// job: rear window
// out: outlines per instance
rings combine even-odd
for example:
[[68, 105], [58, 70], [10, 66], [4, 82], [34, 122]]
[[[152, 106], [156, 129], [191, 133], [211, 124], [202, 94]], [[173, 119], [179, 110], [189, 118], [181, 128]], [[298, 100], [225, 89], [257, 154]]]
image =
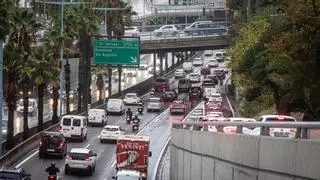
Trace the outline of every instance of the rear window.
[[159, 103], [161, 101], [158, 99], [151, 99], [153, 98], [149, 99], [149, 102], [154, 103]]
[[81, 120], [79, 119], [74, 119], [73, 122], [73, 126], [81, 126]]
[[3, 180], [1, 179], [5, 180], [10, 179], [15, 180], [19, 179], [17, 180], [21, 179], [21, 178], [20, 174], [16, 173], [8, 172], [1, 172], [0, 175], [0, 179]]
[[109, 100], [108, 103], [108, 105], [112, 105], [111, 104], [116, 106], [120, 106], [121, 105], [121, 101], [117, 100]]
[[63, 121], [63, 125], [66, 126], [70, 126], [71, 124], [71, 119], [69, 118], [64, 118]]
[[163, 83], [167, 81], [164, 79], [156, 79], [155, 82]]
[[74, 160], [85, 160], [89, 155], [90, 154], [78, 153], [70, 153], [71, 158]]
[[125, 96], [128, 98], [135, 98], [136, 96], [137, 95], [130, 94]]
[[221, 53], [216, 53], [216, 57], [222, 57], [224, 55]]
[[47, 143], [48, 144], [58, 144], [60, 142], [60, 138], [57, 136], [44, 136], [43, 138], [42, 136], [42, 141]]
[[295, 122], [295, 120], [291, 118], [284, 118], [278, 117], [280, 118], [266, 118], [266, 122]]
[[183, 79], [178, 81], [180, 82], [178, 83], [189, 83], [191, 81], [187, 79]]
[[190, 91], [195, 92], [199, 92], [200, 90], [200, 88], [195, 87], [190, 89], [192, 90]]
[[104, 130], [106, 131], [110, 131], [114, 132], [120, 130], [117, 128], [105, 127]]

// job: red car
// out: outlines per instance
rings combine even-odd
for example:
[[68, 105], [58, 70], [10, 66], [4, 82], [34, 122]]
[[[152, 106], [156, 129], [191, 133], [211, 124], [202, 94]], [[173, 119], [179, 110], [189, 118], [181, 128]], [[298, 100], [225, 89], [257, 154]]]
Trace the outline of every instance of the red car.
[[181, 101], [173, 101], [173, 102], [170, 107], [170, 113], [173, 114], [177, 113], [178, 114], [184, 114], [186, 112], [186, 108], [185, 104]]

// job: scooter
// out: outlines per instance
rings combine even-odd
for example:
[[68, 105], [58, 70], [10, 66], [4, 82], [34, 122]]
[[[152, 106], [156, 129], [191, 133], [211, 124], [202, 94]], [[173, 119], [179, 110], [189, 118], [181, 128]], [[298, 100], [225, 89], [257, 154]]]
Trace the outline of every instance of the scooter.
[[133, 120], [132, 130], [133, 132], [137, 132], [139, 129], [139, 127], [140, 119], [133, 119], [132, 122]]
[[127, 124], [130, 124], [131, 120], [131, 117], [130, 116], [126, 116], [126, 120]]
[[57, 180], [57, 176], [53, 175], [49, 175], [48, 178], [48, 180]]
[[139, 114], [142, 114], [144, 109], [143, 106], [139, 106], [138, 109]]

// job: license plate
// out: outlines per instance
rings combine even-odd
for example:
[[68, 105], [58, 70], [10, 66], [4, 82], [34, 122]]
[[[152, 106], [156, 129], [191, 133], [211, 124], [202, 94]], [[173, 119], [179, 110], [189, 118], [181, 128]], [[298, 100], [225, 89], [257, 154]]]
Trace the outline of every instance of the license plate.
[[56, 150], [52, 149], [46, 149], [46, 151], [50, 152], [54, 152]]
[[274, 136], [275, 135], [277, 137], [289, 137], [289, 134], [284, 132], [275, 132]]

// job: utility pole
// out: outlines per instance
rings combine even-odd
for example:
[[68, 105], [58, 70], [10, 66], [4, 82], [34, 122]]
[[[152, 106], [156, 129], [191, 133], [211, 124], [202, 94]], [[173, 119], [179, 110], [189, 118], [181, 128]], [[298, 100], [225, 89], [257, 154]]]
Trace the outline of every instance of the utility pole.
[[[64, 90], [63, 85], [63, 55], [64, 51], [63, 46], [63, 42], [61, 43], [60, 56], [61, 63], [60, 80], [60, 91], [59, 95], [60, 105], [60, 119], [62, 118], [63, 110], [63, 97], [62, 99], [63, 92], [63, 88]], [[64, 0], [61, 0], [61, 30], [60, 34], [61, 32], [61, 37], [63, 36], [64, 24]]]

